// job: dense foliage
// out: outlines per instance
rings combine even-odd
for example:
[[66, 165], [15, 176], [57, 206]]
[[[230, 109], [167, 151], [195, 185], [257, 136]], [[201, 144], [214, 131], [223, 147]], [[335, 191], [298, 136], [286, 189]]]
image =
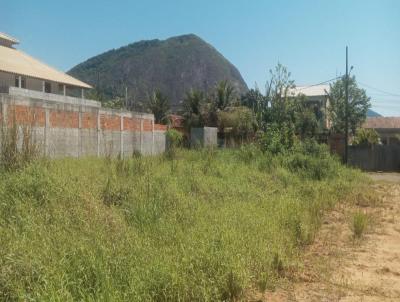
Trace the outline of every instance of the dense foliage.
[[380, 137], [378, 133], [373, 129], [369, 129], [361, 128], [357, 130], [357, 131], [353, 141], [353, 145], [364, 146], [370, 146], [375, 145], [380, 143]]
[[[366, 91], [358, 87], [355, 76], [349, 77], [349, 87], [348, 91], [349, 95], [348, 117], [349, 123], [349, 131], [354, 135], [358, 129], [366, 119], [367, 113], [371, 105], [370, 102], [370, 98], [366, 95]], [[347, 78], [343, 77], [331, 85], [329, 96], [330, 98], [329, 114], [332, 122], [332, 130], [337, 133], [345, 133], [346, 109], [345, 87], [346, 79]]]
[[155, 90], [149, 97], [148, 95], [148, 100], [146, 104], [148, 111], [150, 111], [154, 116], [155, 122], [157, 123], [161, 123], [165, 124], [169, 121], [167, 121], [168, 114], [170, 110], [170, 104], [169, 99], [158, 90]]
[[203, 150], [179, 152], [172, 170], [171, 161], [165, 157], [136, 157], [128, 159], [65, 159], [35, 162], [20, 170], [0, 175], [0, 301], [201, 301], [235, 300], [245, 297], [250, 289], [262, 291], [273, 287], [300, 265], [299, 251], [312, 241], [324, 211], [331, 208], [338, 202], [366, 189], [360, 186], [365, 181], [358, 172], [344, 168], [321, 147], [313, 143], [295, 144], [291, 151], [274, 156], [253, 145], [230, 151]]

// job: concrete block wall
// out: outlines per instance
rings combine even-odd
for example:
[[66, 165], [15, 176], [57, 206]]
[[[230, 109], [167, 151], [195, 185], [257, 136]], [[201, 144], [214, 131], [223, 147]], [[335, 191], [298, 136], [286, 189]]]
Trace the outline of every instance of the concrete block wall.
[[0, 118], [3, 125], [11, 125], [16, 122], [22, 132], [23, 127], [29, 126], [36, 143], [43, 153], [50, 157], [59, 157], [68, 156], [72, 157], [117, 155], [130, 156], [136, 151], [148, 155], [164, 153], [166, 145], [165, 134], [167, 127], [163, 125], [154, 124], [154, 116], [150, 114], [107, 109], [97, 106], [92, 106], [87, 101], [80, 104], [59, 102], [5, 94], [0, 94], [0, 101], [1, 109]]
[[204, 127], [202, 128], [192, 128], [191, 131], [190, 141], [192, 147], [216, 147], [218, 144], [218, 128], [212, 127]]

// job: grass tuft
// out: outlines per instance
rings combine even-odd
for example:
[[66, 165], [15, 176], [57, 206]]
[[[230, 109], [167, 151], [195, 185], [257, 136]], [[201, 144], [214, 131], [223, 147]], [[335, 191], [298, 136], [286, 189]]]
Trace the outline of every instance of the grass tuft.
[[369, 221], [368, 215], [360, 211], [357, 211], [357, 212], [353, 214], [352, 221], [352, 226], [353, 234], [354, 238], [361, 238], [362, 236], [365, 232], [368, 225], [368, 221]]

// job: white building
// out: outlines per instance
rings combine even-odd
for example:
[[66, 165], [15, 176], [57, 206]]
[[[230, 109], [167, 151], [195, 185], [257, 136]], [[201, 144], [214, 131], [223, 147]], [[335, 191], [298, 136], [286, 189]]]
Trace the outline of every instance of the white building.
[[16, 39], [0, 32], [0, 93], [6, 93], [12, 95], [23, 96], [48, 100], [68, 102], [76, 98], [84, 99], [84, 91], [93, 87], [49, 66], [13, 47], [20, 42]]
[[313, 85], [311, 86], [297, 86], [288, 93], [293, 96], [297, 96], [304, 95], [306, 99], [310, 104], [316, 106], [320, 110], [323, 115], [323, 119], [324, 127], [328, 129], [330, 128], [331, 124], [328, 117], [329, 97], [328, 95], [330, 91], [330, 85]]

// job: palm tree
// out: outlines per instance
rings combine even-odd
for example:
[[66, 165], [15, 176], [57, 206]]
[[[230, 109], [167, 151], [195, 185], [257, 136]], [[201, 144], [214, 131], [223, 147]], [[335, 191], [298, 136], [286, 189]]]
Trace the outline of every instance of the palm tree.
[[206, 102], [206, 98], [203, 92], [196, 90], [190, 90], [186, 95], [183, 102], [183, 115], [185, 119], [185, 125], [188, 130], [192, 127], [200, 127], [204, 125], [202, 114], [202, 107]]
[[156, 124], [157, 123], [166, 123], [167, 121], [167, 115], [169, 114], [170, 108], [170, 104], [168, 98], [164, 95], [158, 90], [155, 90], [149, 98], [147, 105], [148, 110], [152, 112], [154, 115]]
[[237, 101], [237, 98], [235, 88], [227, 81], [222, 81], [217, 84], [215, 92], [215, 105], [217, 110], [223, 110], [232, 105]]

